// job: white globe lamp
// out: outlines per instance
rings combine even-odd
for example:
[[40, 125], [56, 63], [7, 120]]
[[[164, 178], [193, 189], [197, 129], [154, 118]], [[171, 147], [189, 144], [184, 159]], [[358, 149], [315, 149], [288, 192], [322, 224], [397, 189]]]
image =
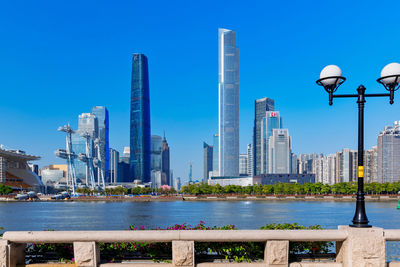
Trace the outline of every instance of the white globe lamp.
[[[320, 81], [323, 86], [331, 86], [335, 85], [335, 86], [339, 84], [341, 80], [342, 72], [340, 68], [338, 66], [334, 65], [329, 65], [325, 67], [324, 67], [321, 72], [320, 75]], [[329, 77], [334, 77], [329, 79], [328, 80]]]
[[383, 68], [381, 72], [381, 82], [386, 85], [389, 86], [397, 86], [399, 82], [400, 74], [400, 64], [398, 63], [390, 63]]

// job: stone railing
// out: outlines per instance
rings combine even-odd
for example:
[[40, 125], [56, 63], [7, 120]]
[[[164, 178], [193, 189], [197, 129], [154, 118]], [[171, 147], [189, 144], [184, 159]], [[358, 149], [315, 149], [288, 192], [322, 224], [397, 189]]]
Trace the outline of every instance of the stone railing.
[[[23, 232], [15, 231], [5, 232], [3, 237], [0, 241], [0, 267], [14, 267], [25, 264], [25, 249], [27, 243], [73, 243], [75, 265], [85, 267], [111, 267], [121, 265], [129, 267], [146, 266], [201, 267], [253, 266], [274, 267], [292, 266], [297, 267], [316, 267], [341, 266], [345, 267], [360, 266], [378, 267], [387, 266], [385, 261], [386, 251], [386, 241], [400, 241], [400, 230], [385, 230], [381, 228], [353, 228], [346, 226], [339, 226], [339, 230], [237, 230], [233, 231], [219, 230], [162, 230], [140, 231], [36, 231]], [[126, 242], [143, 242], [172, 242], [172, 263], [118, 263], [100, 264], [100, 258], [99, 243]], [[263, 262], [245, 263], [195, 263], [195, 242], [266, 242]], [[336, 259], [331, 262], [311, 262], [289, 263], [289, 241], [336, 241]], [[400, 263], [391, 262], [388, 266], [400, 266]]]

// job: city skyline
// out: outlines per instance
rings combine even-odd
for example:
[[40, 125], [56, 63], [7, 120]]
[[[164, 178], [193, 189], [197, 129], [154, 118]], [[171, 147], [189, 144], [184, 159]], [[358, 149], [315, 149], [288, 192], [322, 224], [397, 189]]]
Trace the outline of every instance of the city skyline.
[[[0, 136], [0, 143], [9, 148], [21, 148], [43, 157], [40, 166], [64, 162], [53, 157], [53, 150], [63, 145], [65, 139], [55, 131], [58, 126], [70, 122], [76, 130], [75, 117], [93, 106], [100, 105], [107, 107], [110, 112], [110, 146], [121, 152], [129, 143], [129, 81], [130, 63], [132, 52], [141, 51], [149, 57], [151, 93], [152, 128], [156, 134], [166, 130], [171, 148], [171, 168], [176, 176], [186, 180], [189, 170], [188, 160], [193, 160], [194, 179], [202, 177], [202, 142], [212, 143], [212, 134], [217, 133], [217, 69], [216, 32], [219, 27], [235, 29], [240, 36], [241, 61], [240, 134], [240, 153], [245, 153], [247, 144], [251, 143], [254, 114], [254, 100], [265, 96], [276, 100], [276, 110], [280, 110], [285, 118], [285, 124], [293, 138], [293, 153], [333, 153], [347, 147], [356, 149], [355, 109], [353, 101], [342, 101], [329, 108], [326, 93], [314, 84], [322, 67], [329, 64], [338, 64], [349, 81], [340, 88], [340, 92], [354, 92], [359, 82], [367, 86], [367, 92], [385, 92], [375, 82], [383, 66], [391, 62], [400, 61], [395, 52], [396, 36], [389, 42], [379, 42], [371, 37], [391, 30], [390, 23], [395, 25], [394, 16], [382, 15], [381, 7], [370, 7], [366, 4], [358, 6], [373, 18], [362, 26], [359, 12], [355, 14], [355, 6], [337, 15], [334, 26], [315, 10], [331, 12], [325, 4], [321, 3], [296, 17], [302, 22], [296, 26], [295, 19], [289, 18], [295, 10], [284, 10], [277, 4], [277, 15], [268, 16], [239, 4], [234, 8], [230, 8], [232, 15], [223, 14], [217, 18], [216, 11], [210, 9], [210, 21], [200, 26], [191, 21], [183, 30], [191, 27], [196, 30], [192, 32], [183, 31], [192, 43], [202, 36], [200, 53], [189, 52], [182, 44], [182, 31], [174, 29], [163, 33], [152, 23], [144, 24], [146, 30], [132, 29], [131, 33], [125, 28], [114, 35], [119, 42], [109, 42], [103, 37], [110, 33], [109, 28], [104, 28], [96, 14], [101, 14], [109, 6], [100, 4], [94, 8], [94, 22], [80, 21], [71, 24], [71, 29], [61, 28], [59, 33], [51, 26], [42, 26], [51, 19], [56, 22], [54, 27], [60, 26], [66, 17], [64, 13], [56, 13], [60, 18], [50, 15], [50, 9], [28, 6], [23, 8], [21, 13], [30, 16], [27, 8], [33, 8], [35, 12], [46, 16], [30, 25], [23, 19], [15, 25], [2, 30], [8, 42], [2, 45], [2, 62], [0, 66], [3, 75], [0, 85], [3, 90], [3, 103], [0, 109], [3, 115], [0, 121], [3, 130]], [[366, 149], [376, 145], [376, 137], [383, 127], [396, 121], [399, 108], [395, 95], [395, 105], [389, 106], [385, 100], [371, 100], [366, 109]], [[324, 27], [342, 38], [328, 42], [323, 41]], [[168, 45], [155, 48], [156, 33], [160, 33], [162, 38], [172, 38]], [[64, 42], [62, 35], [73, 36], [74, 31], [84, 42]], [[113, 8], [123, 15], [120, 20], [111, 24], [120, 26], [129, 19], [123, 10]], [[235, 17], [243, 13], [248, 18], [254, 12], [249, 22], [236, 22]], [[191, 71], [184, 70], [176, 72], [188, 62], [197, 62]], [[6, 14], [0, 20], [6, 24], [12, 18]], [[170, 53], [176, 54], [176, 63], [170, 63]], [[167, 28], [176, 28], [177, 22], [169, 21]], [[26, 38], [32, 38], [31, 47], [24, 46]], [[270, 14], [263, 4], [258, 4], [258, 9]], [[321, 25], [316, 27], [310, 22], [318, 18]], [[306, 29], [300, 34], [296, 33], [297, 26]], [[93, 5], [83, 4], [83, 10], [89, 10]], [[25, 37], [16, 35], [24, 28]], [[41, 27], [47, 28], [47, 34], [40, 31]], [[283, 15], [285, 22], [278, 20], [279, 15]], [[78, 30], [78, 24], [83, 22], [83, 28]], [[279, 27], [275, 29], [271, 26], [279, 22]], [[20, 92], [24, 97], [17, 97], [15, 92]], [[393, 10], [400, 5], [393, 2]], [[6, 8], [16, 8], [11, 3]], [[149, 6], [142, 4], [145, 9], [150, 10]], [[160, 21], [167, 18], [162, 14]]]

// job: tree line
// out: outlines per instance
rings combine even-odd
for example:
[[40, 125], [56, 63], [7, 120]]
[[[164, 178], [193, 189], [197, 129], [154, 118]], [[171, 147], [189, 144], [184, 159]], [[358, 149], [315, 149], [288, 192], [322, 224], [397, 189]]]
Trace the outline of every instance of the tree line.
[[[345, 182], [332, 185], [317, 183], [307, 183], [303, 184], [291, 183], [282, 183], [267, 185], [260, 185], [244, 186], [232, 185], [222, 186], [218, 184], [216, 185], [209, 185], [204, 183], [198, 184], [192, 184], [181, 187], [181, 193], [193, 195], [212, 195], [235, 194], [262, 195], [322, 195], [329, 194], [342, 195], [355, 194], [357, 191], [357, 182]], [[364, 192], [367, 194], [397, 194], [400, 190], [400, 182], [388, 183], [364, 183]]]

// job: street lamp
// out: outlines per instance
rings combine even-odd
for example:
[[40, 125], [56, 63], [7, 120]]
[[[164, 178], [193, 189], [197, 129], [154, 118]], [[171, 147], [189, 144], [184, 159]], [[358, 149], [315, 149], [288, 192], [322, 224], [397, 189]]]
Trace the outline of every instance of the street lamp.
[[396, 63], [391, 63], [384, 67], [381, 73], [381, 77], [376, 81], [381, 84], [389, 91], [389, 93], [383, 94], [365, 94], [366, 88], [361, 84], [357, 89], [357, 94], [343, 94], [345, 95], [334, 94], [340, 85], [343, 84], [346, 79], [342, 75], [341, 69], [335, 65], [328, 65], [320, 72], [320, 79], [316, 81], [317, 84], [324, 87], [325, 91], [327, 91], [329, 95], [329, 105], [333, 105], [333, 98], [357, 98], [358, 110], [358, 187], [356, 201], [356, 207], [355, 214], [352, 221], [351, 227], [357, 227], [362, 228], [371, 227], [368, 220], [365, 209], [364, 184], [364, 105], [366, 97], [390, 97], [390, 104], [393, 104], [394, 92], [399, 89], [400, 77], [400, 64]]

